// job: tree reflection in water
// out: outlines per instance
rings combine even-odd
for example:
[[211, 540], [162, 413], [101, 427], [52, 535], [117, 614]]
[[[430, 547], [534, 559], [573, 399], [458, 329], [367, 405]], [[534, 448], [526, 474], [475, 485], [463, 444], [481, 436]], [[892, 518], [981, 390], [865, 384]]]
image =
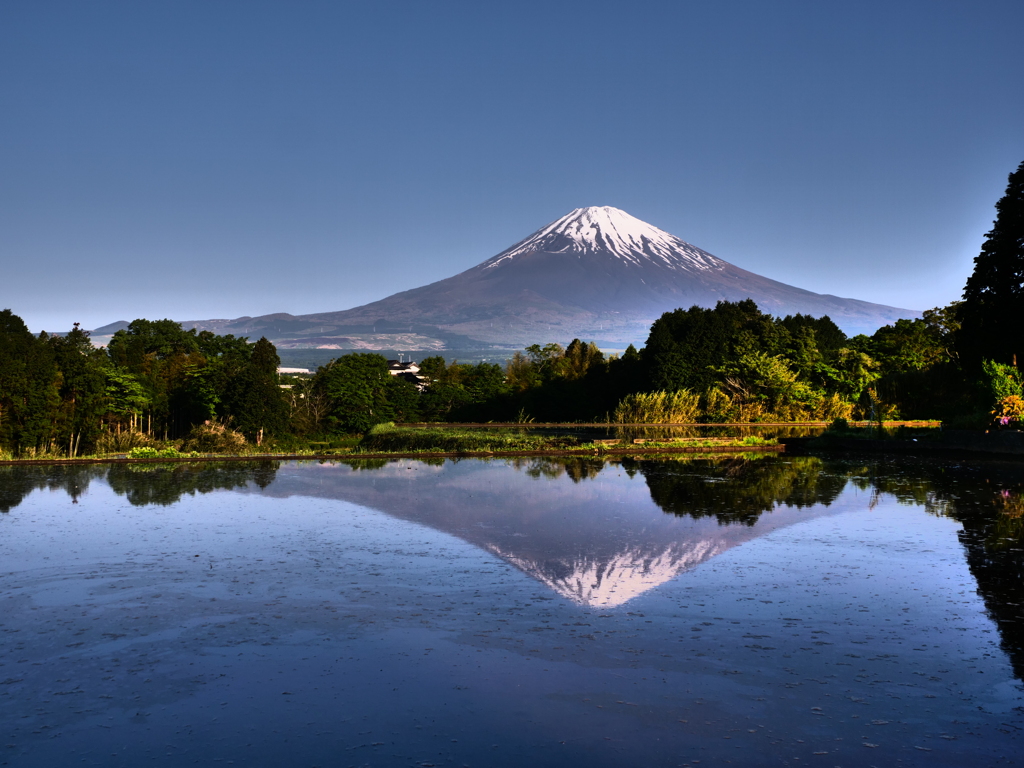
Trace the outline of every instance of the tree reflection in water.
[[249, 462], [141, 464], [120, 464], [112, 466], [106, 479], [114, 492], [127, 498], [130, 504], [137, 506], [153, 504], [165, 506], [178, 502], [182, 496], [207, 493], [217, 490], [233, 490], [247, 487], [250, 483], [261, 489], [267, 488], [274, 481], [280, 462], [254, 461]]
[[168, 506], [177, 503], [183, 496], [220, 490], [240, 489], [252, 484], [261, 489], [267, 488], [275, 479], [280, 462], [261, 461], [242, 462], [190, 463], [98, 464], [34, 466], [12, 465], [0, 467], [0, 512], [9, 512], [20, 504], [35, 490], [64, 490], [73, 501], [85, 493], [93, 480], [104, 479], [114, 492], [125, 497], [133, 506], [156, 505]]
[[92, 480], [104, 476], [108, 468], [104, 465], [67, 465], [35, 466], [14, 464], [0, 467], [0, 513], [6, 513], [17, 507], [35, 490], [64, 490], [74, 502], [86, 491]]
[[948, 517], [960, 523], [962, 528], [958, 535], [965, 549], [967, 562], [989, 614], [999, 629], [1002, 647], [1009, 657], [1019, 680], [1024, 678], [1024, 535], [1024, 466], [1010, 462], [950, 463], [922, 463], [898, 472], [876, 465], [870, 480], [877, 493], [891, 493], [905, 503], [922, 505], [931, 513]]
[[819, 504], [828, 506], [841, 494], [847, 483], [847, 476], [828, 471], [823, 461], [815, 457], [796, 457], [780, 460], [767, 457], [760, 460], [730, 458], [699, 463], [630, 460], [629, 464], [636, 467], [647, 482], [653, 501], [666, 512], [680, 516], [699, 517], [714, 517], [722, 524], [741, 523], [752, 527], [762, 514], [780, 506], [803, 508]]

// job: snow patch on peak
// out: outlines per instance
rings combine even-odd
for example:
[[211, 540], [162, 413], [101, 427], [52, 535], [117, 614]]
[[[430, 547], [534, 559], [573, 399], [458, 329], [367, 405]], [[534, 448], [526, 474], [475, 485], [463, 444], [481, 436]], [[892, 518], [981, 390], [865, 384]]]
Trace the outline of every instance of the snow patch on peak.
[[486, 270], [525, 253], [538, 252], [573, 254], [577, 256], [609, 252], [627, 264], [641, 266], [649, 262], [666, 268], [693, 271], [721, 269], [725, 262], [702, 250], [619, 209], [609, 206], [577, 208], [482, 265]]

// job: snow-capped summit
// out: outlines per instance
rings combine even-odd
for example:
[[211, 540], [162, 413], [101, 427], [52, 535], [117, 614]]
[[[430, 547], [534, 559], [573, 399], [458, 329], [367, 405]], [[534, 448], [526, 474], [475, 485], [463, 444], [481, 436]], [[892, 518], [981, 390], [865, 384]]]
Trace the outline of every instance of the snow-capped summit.
[[727, 263], [678, 238], [619, 209], [609, 206], [576, 208], [480, 266], [487, 270], [522, 255], [540, 252], [552, 254], [568, 254], [580, 257], [587, 255], [611, 254], [627, 264], [640, 265], [651, 262], [670, 269], [697, 270], [721, 269]]

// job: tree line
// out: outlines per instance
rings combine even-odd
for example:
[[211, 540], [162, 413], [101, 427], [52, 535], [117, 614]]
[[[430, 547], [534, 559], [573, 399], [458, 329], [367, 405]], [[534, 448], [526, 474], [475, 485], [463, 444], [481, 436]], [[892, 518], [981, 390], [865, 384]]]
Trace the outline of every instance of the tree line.
[[67, 456], [125, 450], [148, 442], [187, 439], [198, 425], [230, 422], [233, 431], [256, 443], [288, 430], [288, 407], [277, 382], [278, 357], [273, 344], [264, 338], [251, 345], [246, 338], [183, 330], [178, 322], [137, 320], [115, 334], [106, 348], [94, 348], [87, 333], [77, 326], [67, 335], [32, 334], [19, 316], [6, 309], [0, 313], [0, 450], [18, 456], [63, 454]]
[[441, 356], [424, 359], [419, 366], [426, 388], [391, 374], [385, 357], [370, 352], [344, 355], [319, 368], [312, 377], [290, 379], [283, 388], [278, 374], [279, 358], [272, 342], [184, 330], [172, 320], [137, 320], [114, 335], [106, 349], [93, 347], [87, 333], [77, 328], [64, 336], [31, 333], [11, 310], [0, 312], [0, 448], [17, 456], [113, 452], [160, 441], [179, 441], [182, 447], [215, 450], [228, 436], [253, 444], [324, 441], [343, 434], [364, 433], [381, 422], [455, 422], [608, 421], [621, 423], [798, 421], [846, 418], [954, 418], [991, 408], [993, 400], [1021, 394], [1015, 366], [983, 360], [971, 367], [957, 349], [961, 303], [924, 313], [923, 319], [901, 320], [871, 335], [850, 338], [829, 319], [797, 315], [774, 319], [748, 300], [667, 312], [652, 325], [645, 347], [606, 357], [592, 342], [534, 345], [514, 354], [507, 364], [446, 362]]
[[507, 364], [446, 362], [440, 355], [420, 361], [426, 388], [391, 374], [383, 355], [359, 352], [334, 359], [307, 379], [295, 379], [282, 388], [277, 372], [280, 361], [272, 342], [189, 330], [170, 320], [138, 320], [114, 334], [106, 348], [95, 348], [79, 326], [66, 335], [33, 334], [11, 310], [0, 311], [0, 452], [20, 456], [112, 452], [155, 441], [180, 441], [183, 447], [215, 450], [218, 444], [319, 441], [343, 434], [362, 433], [381, 422], [527, 422], [531, 421], [702, 422], [833, 420], [847, 418], [937, 418], [955, 424], [981, 426], [994, 416], [1005, 424], [1024, 422], [1024, 396], [1018, 364], [1024, 358], [1024, 162], [1013, 172], [961, 300], [851, 339], [829, 317], [771, 317], [749, 300], [671, 311], [653, 323], [645, 347], [607, 358], [594, 344], [575, 339], [566, 346], [538, 343], [514, 354]]
[[575, 339], [564, 347], [555, 343], [533, 345], [513, 355], [504, 369], [494, 364], [446, 363], [440, 356], [422, 360], [421, 371], [430, 384], [424, 393], [408, 382], [388, 380], [386, 363], [381, 356], [364, 353], [339, 358], [291, 393], [299, 407], [311, 408], [305, 425], [314, 433], [321, 426], [362, 432], [378, 422], [616, 422], [620, 423], [814, 421], [857, 418], [951, 419], [987, 409], [999, 382], [1013, 386], [1017, 371], [1011, 366], [964, 368], [955, 345], [960, 304], [925, 312], [922, 319], [901, 320], [870, 335], [848, 337], [832, 320], [797, 314], [778, 319], [760, 311], [753, 301], [721, 302], [714, 308], [693, 307], [666, 313], [653, 324], [644, 348], [629, 346], [622, 355], [605, 356], [594, 344]]

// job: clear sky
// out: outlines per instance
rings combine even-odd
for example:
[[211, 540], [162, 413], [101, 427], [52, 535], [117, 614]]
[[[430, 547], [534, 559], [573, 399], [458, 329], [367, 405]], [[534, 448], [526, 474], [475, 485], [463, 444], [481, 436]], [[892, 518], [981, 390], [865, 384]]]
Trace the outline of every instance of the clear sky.
[[813, 1], [449, 2], [92, 1], [0, 0], [0, 308], [12, 308], [35, 330], [64, 330], [77, 320], [88, 328], [135, 317], [190, 319], [345, 309], [469, 269], [577, 206], [614, 205], [743, 268], [811, 290], [923, 310], [958, 298], [1010, 173], [1024, 158], [1024, 2], [994, 0], [836, 3]]

